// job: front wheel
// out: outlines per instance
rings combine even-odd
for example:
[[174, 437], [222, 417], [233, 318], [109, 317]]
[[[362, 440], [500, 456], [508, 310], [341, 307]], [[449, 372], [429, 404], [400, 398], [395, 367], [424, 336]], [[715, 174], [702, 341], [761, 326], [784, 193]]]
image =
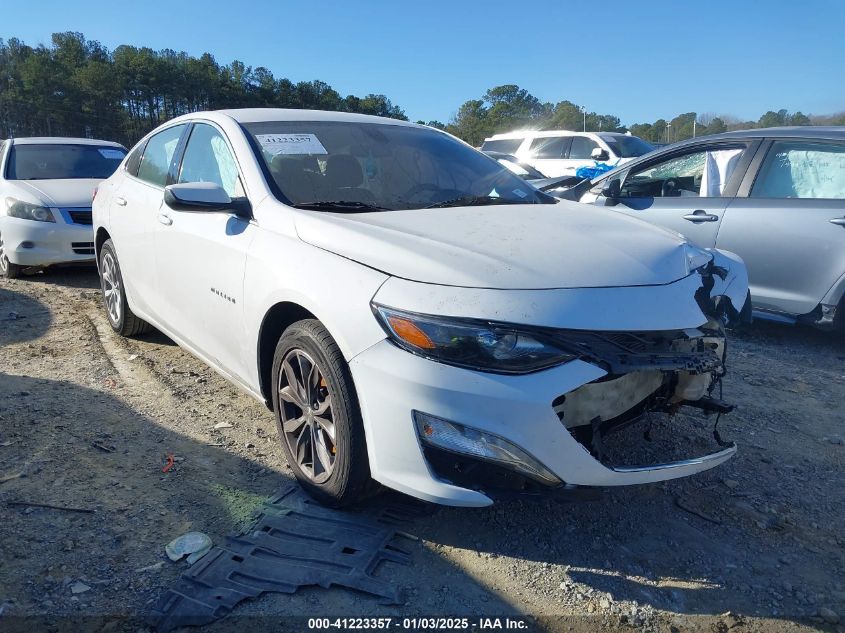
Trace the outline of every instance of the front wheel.
[[14, 279], [20, 277], [23, 267], [14, 263], [10, 262], [6, 254], [2, 234], [0, 234], [0, 275], [8, 279]]
[[360, 411], [349, 368], [335, 342], [319, 321], [310, 319], [294, 323], [282, 334], [275, 351], [272, 370], [273, 390], [273, 405], [282, 446], [289, 464], [300, 484], [313, 497], [326, 505], [337, 507], [352, 504], [368, 495], [374, 486], [370, 476], [366, 445]]
[[151, 327], [148, 323], [135, 315], [130, 308], [126, 299], [125, 288], [117, 256], [112, 241], [108, 238], [100, 248], [99, 269], [104, 306], [107, 314], [109, 323], [114, 331], [122, 336], [132, 336], [150, 331]]

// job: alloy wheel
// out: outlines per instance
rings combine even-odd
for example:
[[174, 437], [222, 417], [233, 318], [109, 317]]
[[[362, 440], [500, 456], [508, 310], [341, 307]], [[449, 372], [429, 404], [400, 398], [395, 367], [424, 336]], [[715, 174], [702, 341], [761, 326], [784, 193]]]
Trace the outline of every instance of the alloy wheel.
[[0, 273], [6, 274], [8, 267], [8, 261], [6, 257], [3, 239], [2, 238], [2, 234], [0, 234]]
[[102, 262], [101, 281], [105, 305], [111, 322], [116, 325], [120, 323], [122, 303], [120, 280], [115, 259], [111, 252], [106, 251], [103, 256]]
[[284, 440], [301, 471], [312, 481], [319, 484], [324, 482], [331, 476], [337, 459], [336, 428], [332, 415], [331, 391], [323, 372], [311, 356], [300, 349], [292, 349], [283, 359], [279, 374], [278, 392], [280, 404], [280, 411]]

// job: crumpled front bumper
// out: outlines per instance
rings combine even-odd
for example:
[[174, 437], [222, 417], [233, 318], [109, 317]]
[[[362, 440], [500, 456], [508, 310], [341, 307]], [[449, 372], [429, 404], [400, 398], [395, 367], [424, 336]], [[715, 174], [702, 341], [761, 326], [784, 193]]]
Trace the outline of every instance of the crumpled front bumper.
[[[428, 501], [457, 506], [484, 506], [493, 502], [482, 481], [471, 487], [458, 485], [435, 473], [427, 459], [412, 417], [414, 410], [504, 438], [533, 457], [567, 485], [603, 487], [650, 483], [695, 474], [722, 464], [737, 451], [732, 446], [711, 454], [676, 462], [629, 467], [612, 467], [601, 462], [564, 426], [553, 405], [557, 398], [609, 374], [605, 369], [580, 359], [543, 371], [525, 375], [500, 375], [450, 366], [415, 356], [384, 340], [351, 359], [350, 367], [359, 397], [368, 445], [372, 477], [387, 486]], [[714, 316], [704, 311], [721, 310], [727, 319], [737, 320], [748, 297], [747, 274], [741, 260], [733, 254], [714, 251], [713, 266], [719, 269], [702, 275], [696, 272], [664, 286], [510, 291], [444, 287], [392, 278], [381, 287], [374, 300], [381, 304], [419, 312], [562, 328], [613, 331], [689, 330], [701, 327]], [[706, 298], [699, 290], [707, 287]]]

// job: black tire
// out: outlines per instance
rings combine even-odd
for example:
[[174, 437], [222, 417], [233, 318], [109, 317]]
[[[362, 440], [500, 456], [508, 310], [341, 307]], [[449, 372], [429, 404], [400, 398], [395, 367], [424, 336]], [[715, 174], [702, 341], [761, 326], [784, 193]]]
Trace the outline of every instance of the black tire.
[[[370, 476], [367, 450], [359, 404], [349, 368], [336, 343], [318, 320], [310, 319], [294, 323], [285, 330], [277, 344], [272, 365], [272, 399], [279, 437], [289, 465], [300, 484], [309, 494], [324, 505], [338, 507], [350, 505], [372, 494], [378, 487]], [[283, 367], [287, 359], [287, 368], [299, 366], [299, 374], [312, 373], [304, 368], [310, 360], [317, 370], [316, 381], [310, 393], [301, 392], [297, 397], [304, 407], [289, 400], [294, 395], [289, 389], [284, 397], [280, 396], [282, 389], [290, 385], [289, 375]], [[318, 463], [320, 459], [318, 446], [324, 449], [323, 457], [334, 460], [329, 469]], [[332, 422], [334, 438], [315, 420], [319, 419]], [[285, 421], [292, 425], [304, 419], [298, 429], [285, 432]], [[326, 413], [318, 414], [318, 404], [324, 405], [330, 403]], [[292, 441], [303, 452], [298, 458], [291, 446]], [[309, 469], [308, 462], [309, 445], [311, 464]], [[303, 380], [303, 385], [313, 381]]]
[[2, 235], [0, 235], [0, 275], [8, 279], [15, 279], [20, 277], [24, 267], [10, 262], [5, 253]]
[[149, 332], [152, 328], [147, 322], [138, 317], [131, 311], [126, 298], [124, 282], [114, 247], [112, 241], [109, 239], [104, 242], [100, 250], [98, 267], [100, 278], [104, 305], [109, 323], [113, 330], [121, 336], [129, 337]]

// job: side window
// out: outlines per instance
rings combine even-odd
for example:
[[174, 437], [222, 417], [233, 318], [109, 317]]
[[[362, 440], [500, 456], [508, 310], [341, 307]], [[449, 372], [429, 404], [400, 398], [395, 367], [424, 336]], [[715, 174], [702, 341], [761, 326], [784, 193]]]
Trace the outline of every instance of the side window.
[[165, 187], [170, 164], [185, 126], [177, 125], [156, 134], [148, 140], [142, 156], [137, 175], [139, 179], [158, 186]]
[[572, 138], [572, 143], [569, 155], [569, 159], [590, 159], [592, 150], [598, 147], [598, 144], [590, 138], [581, 136], [576, 136]]
[[538, 159], [560, 159], [565, 157], [571, 138], [566, 136], [560, 137], [538, 137], [533, 140], [530, 147], [530, 152], [533, 158]]
[[776, 141], [770, 148], [752, 188], [750, 196], [756, 198], [838, 199], [845, 199], [845, 145], [804, 141]]
[[211, 182], [220, 185], [230, 197], [240, 197], [244, 195], [238, 174], [237, 165], [227, 144], [220, 132], [210, 125], [204, 124], [196, 124], [192, 131], [185, 150], [177, 183], [198, 182]]
[[631, 171], [623, 184], [621, 192], [621, 197], [721, 197], [725, 187], [729, 181], [746, 147], [720, 147], [701, 150], [678, 156]]
[[128, 173], [134, 176], [137, 176], [143, 153], [146, 143], [139, 143], [136, 147], [132, 149], [126, 162], [125, 169]]
[[514, 139], [496, 139], [484, 141], [481, 147], [482, 151], [495, 151], [513, 155], [519, 148], [523, 142], [524, 138], [516, 138]]

